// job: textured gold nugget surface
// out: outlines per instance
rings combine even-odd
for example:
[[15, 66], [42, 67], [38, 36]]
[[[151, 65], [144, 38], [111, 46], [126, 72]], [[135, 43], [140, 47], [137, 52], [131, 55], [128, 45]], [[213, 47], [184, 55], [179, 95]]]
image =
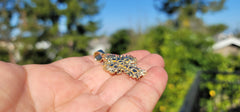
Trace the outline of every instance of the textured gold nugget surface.
[[137, 62], [136, 58], [130, 55], [124, 55], [106, 54], [104, 51], [100, 50], [99, 50], [94, 53], [94, 58], [98, 61], [103, 63], [103, 69], [105, 70], [111, 74], [115, 74], [124, 73], [128, 74], [131, 78], [138, 79], [145, 75], [146, 73], [146, 71], [145, 70], [138, 67], [137, 66]]

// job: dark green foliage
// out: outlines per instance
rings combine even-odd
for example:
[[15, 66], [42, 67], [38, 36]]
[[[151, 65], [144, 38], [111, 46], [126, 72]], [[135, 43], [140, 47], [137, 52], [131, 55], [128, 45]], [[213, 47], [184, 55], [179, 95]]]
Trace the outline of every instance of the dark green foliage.
[[215, 35], [220, 33], [227, 29], [227, 26], [223, 24], [215, 24], [217, 25], [212, 25], [208, 26], [207, 30], [208, 28], [208, 31], [212, 34], [210, 35]]
[[8, 54], [9, 56], [8, 51], [5, 50], [7, 49], [2, 49], [1, 47], [0, 52], [0, 60], [3, 61], [9, 61], [9, 57]]
[[116, 54], [120, 54], [125, 53], [128, 48], [129, 44], [130, 44], [131, 32], [130, 30], [122, 29], [123, 30], [118, 30], [116, 33], [112, 34], [110, 41], [111, 45], [111, 47], [110, 52]]
[[232, 71], [236, 71], [240, 72], [240, 62], [239, 64], [240, 60], [240, 54], [236, 55], [232, 55], [228, 56], [229, 62], [232, 64], [228, 65], [234, 70]]
[[[180, 12], [181, 13], [185, 13], [185, 15], [190, 16], [195, 16], [197, 12], [205, 13], [209, 11], [216, 12], [214, 11], [218, 11], [222, 9], [223, 9], [225, 1], [226, 0], [207, 0], [209, 1], [203, 0], [154, 0], [157, 1], [155, 5], [157, 9], [158, 10], [163, 12], [169, 15], [173, 15]], [[185, 10], [184, 11], [184, 12], [181, 11]]]
[[33, 50], [28, 50], [23, 53], [22, 57], [24, 61], [22, 64], [32, 63], [39, 64], [47, 64], [51, 62], [53, 61], [49, 58], [48, 57], [47, 53], [48, 53], [47, 51], [43, 49], [38, 49], [40, 50], [36, 49], [31, 49]]

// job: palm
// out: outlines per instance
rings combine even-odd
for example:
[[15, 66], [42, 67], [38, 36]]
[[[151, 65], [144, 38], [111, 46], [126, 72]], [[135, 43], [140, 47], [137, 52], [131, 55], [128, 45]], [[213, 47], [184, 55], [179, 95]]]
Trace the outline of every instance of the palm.
[[167, 81], [167, 77], [166, 73], [163, 68], [163, 61], [161, 57], [157, 55], [151, 54], [146, 51], [136, 51], [128, 53], [136, 57], [138, 61], [138, 65], [148, 71], [146, 76], [139, 80], [134, 80], [130, 78], [125, 74], [123, 74], [112, 76], [103, 70], [102, 65], [98, 62], [94, 60], [92, 56], [78, 57], [64, 59], [47, 65], [28, 65], [24, 66], [27, 76], [26, 84], [25, 89], [29, 92], [24, 92], [25, 96], [32, 96], [29, 98], [33, 104], [34, 109], [38, 111], [74, 112], [109, 111], [145, 111], [151, 111], [158, 100], [164, 89]]

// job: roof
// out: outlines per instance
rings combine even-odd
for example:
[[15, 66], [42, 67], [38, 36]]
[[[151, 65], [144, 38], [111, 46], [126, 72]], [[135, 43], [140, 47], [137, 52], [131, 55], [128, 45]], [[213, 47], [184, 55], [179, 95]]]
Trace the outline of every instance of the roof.
[[230, 37], [232, 38], [227, 38], [218, 42], [213, 45], [213, 49], [215, 50], [223, 48], [231, 45], [236, 45], [234, 46], [240, 47], [240, 40], [234, 37]]

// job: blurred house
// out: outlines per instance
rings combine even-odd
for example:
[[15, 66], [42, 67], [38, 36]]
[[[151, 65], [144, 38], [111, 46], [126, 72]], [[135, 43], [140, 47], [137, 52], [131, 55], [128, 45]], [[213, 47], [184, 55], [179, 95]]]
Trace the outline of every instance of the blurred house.
[[239, 55], [240, 53], [240, 39], [236, 37], [233, 35], [229, 34], [229, 35], [224, 34], [221, 34], [217, 35], [215, 39], [216, 41], [216, 42], [213, 46], [214, 52], [219, 53], [225, 56], [227, 56], [231, 54], [232, 55]]
[[110, 49], [110, 47], [109, 38], [107, 37], [102, 37], [98, 38], [95, 38], [90, 41], [88, 46], [89, 46], [87, 50], [89, 54], [90, 55], [91, 55], [96, 51], [100, 49], [103, 49], [101, 50], [106, 51]]

